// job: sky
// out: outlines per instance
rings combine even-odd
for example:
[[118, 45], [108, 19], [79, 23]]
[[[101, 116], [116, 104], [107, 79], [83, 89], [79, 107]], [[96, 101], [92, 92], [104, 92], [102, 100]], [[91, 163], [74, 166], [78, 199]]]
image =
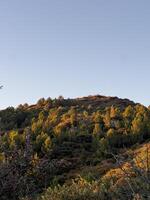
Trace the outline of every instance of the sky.
[[121, 98], [127, 98], [145, 105], [150, 105], [150, 8], [150, 0], [49, 0], [0, 0], [0, 84], [4, 86], [0, 93], [0, 109], [26, 103], [32, 104], [42, 97], [46, 98], [49, 97], [55, 98], [62, 94], [65, 98], [70, 98], [97, 94], [109, 96], [117, 96]]

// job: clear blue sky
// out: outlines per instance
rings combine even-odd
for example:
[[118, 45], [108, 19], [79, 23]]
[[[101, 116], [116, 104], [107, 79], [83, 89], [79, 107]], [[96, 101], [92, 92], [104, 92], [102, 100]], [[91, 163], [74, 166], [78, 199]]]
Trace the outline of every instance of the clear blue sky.
[[128, 98], [146, 105], [150, 105], [150, 5], [150, 0], [50, 0], [0, 0], [0, 83], [5, 86], [0, 92], [0, 109], [10, 105], [15, 106], [21, 103], [35, 103], [39, 98], [51, 96], [52, 98], [61, 95], [67, 98], [95, 94], [101, 94], [111, 96], [118, 96], [124, 98]]

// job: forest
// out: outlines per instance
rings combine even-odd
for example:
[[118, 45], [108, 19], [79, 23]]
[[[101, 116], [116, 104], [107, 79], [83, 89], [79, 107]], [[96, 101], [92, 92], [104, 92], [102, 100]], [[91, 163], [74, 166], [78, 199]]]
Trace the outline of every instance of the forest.
[[15, 108], [9, 107], [0, 111], [0, 200], [92, 200], [143, 200], [150, 199], [150, 109], [138, 103], [125, 99], [121, 99], [117, 97], [109, 97], [98, 95], [72, 99], [64, 99], [62, 95], [54, 99], [49, 98], [47, 99], [42, 98], [34, 105], [22, 104]]

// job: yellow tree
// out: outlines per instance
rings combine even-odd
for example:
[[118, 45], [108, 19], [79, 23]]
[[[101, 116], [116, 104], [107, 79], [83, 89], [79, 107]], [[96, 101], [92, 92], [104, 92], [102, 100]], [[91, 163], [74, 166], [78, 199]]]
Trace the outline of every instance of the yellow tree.
[[103, 132], [101, 127], [99, 123], [95, 123], [93, 131], [93, 135], [98, 136], [101, 138], [103, 137]]

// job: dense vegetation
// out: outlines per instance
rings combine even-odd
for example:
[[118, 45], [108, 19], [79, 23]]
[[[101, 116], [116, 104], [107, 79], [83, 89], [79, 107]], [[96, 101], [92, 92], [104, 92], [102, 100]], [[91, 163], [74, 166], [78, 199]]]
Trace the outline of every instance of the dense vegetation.
[[[0, 111], [0, 200], [32, 199], [47, 200], [69, 200], [100, 199], [104, 200], [110, 199], [114, 200], [125, 199], [150, 199], [149, 166], [149, 154], [150, 122], [150, 110], [142, 105], [133, 102], [126, 99], [120, 99], [116, 97], [106, 97], [97, 95], [82, 98], [72, 99], [65, 99], [61, 96], [57, 99], [40, 99], [36, 105], [29, 106], [28, 104], [20, 105], [16, 108], [11, 107]], [[138, 148], [142, 149], [138, 155], [134, 155]], [[143, 147], [137, 146], [143, 143], [147, 143]], [[140, 160], [137, 164], [138, 158]]]

